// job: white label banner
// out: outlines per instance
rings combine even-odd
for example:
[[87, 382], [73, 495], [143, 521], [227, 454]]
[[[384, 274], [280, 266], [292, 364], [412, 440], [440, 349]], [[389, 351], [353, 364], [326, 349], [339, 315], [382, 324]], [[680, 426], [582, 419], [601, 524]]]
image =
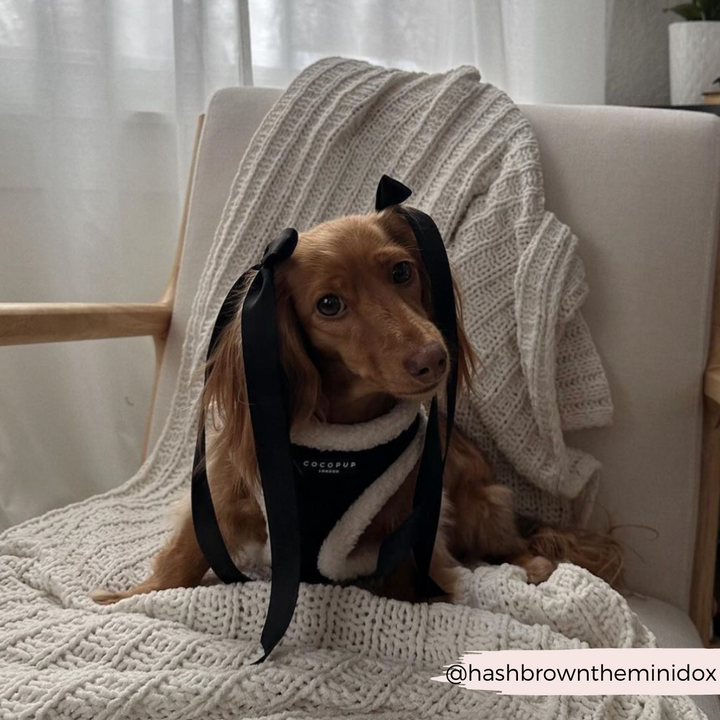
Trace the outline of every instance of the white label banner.
[[642, 649], [513, 650], [469, 652], [463, 655], [458, 663], [446, 666], [442, 674], [431, 679], [475, 690], [483, 690], [515, 695], [697, 695], [720, 694], [720, 650], [690, 648], [686, 649]]

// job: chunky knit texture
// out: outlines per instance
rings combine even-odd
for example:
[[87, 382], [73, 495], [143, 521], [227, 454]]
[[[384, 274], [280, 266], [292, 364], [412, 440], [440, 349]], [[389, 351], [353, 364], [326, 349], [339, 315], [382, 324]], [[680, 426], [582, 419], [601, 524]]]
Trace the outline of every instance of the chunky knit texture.
[[570, 718], [692, 718], [701, 716], [688, 698], [634, 697], [512, 697], [470, 691], [429, 680], [466, 650], [519, 648], [650, 647], [654, 641], [620, 595], [583, 570], [564, 564], [542, 586], [528, 586], [523, 569], [505, 566], [464, 571], [459, 604], [412, 605], [381, 599], [355, 587], [303, 586], [293, 622], [283, 642], [263, 666], [253, 666], [268, 595], [267, 582], [170, 590], [131, 598], [109, 607], [96, 606], [87, 595], [94, 587], [127, 588], [145, 576], [149, 561], [168, 535], [165, 513], [189, 486], [202, 358], [218, 309], [228, 288], [282, 226], [305, 228], [327, 218], [369, 209], [377, 178], [386, 171], [416, 189], [415, 204], [433, 215], [448, 241], [466, 287], [467, 321], [482, 358], [481, 402], [465, 404], [460, 418], [467, 429], [518, 467], [530, 486], [571, 497], [586, 487], [597, 468], [593, 460], [564, 448], [559, 426], [576, 427], [607, 420], [610, 407], [605, 380], [577, 307], [586, 291], [573, 237], [556, 219], [544, 213], [537, 150], [525, 121], [506, 97], [467, 68], [436, 76], [413, 75], [343, 60], [325, 60], [305, 71], [267, 117], [244, 158], [204, 271], [190, 319], [177, 392], [161, 441], [138, 474], [118, 489], [24, 523], [0, 536], [0, 718], [174, 718], [441, 718], [445, 717]]

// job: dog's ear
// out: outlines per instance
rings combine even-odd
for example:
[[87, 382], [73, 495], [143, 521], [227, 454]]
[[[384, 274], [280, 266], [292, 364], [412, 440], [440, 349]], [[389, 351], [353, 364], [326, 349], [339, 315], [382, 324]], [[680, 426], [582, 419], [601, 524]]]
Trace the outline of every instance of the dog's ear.
[[[433, 316], [433, 306], [429, 278], [422, 262], [415, 238], [409, 225], [401, 216], [392, 209], [388, 209], [376, 214], [377, 221], [382, 229], [389, 234], [393, 241], [407, 248], [416, 259], [422, 284], [422, 304], [429, 318]], [[477, 370], [478, 360], [466, 333], [463, 321], [463, 314], [462, 293], [458, 282], [453, 273], [453, 287], [458, 333], [458, 395], [464, 388], [471, 389], [473, 377]]]
[[421, 281], [421, 299], [422, 305], [428, 317], [432, 317], [432, 302], [429, 279], [414, 235], [408, 222], [391, 207], [375, 214], [376, 221], [380, 227], [394, 243], [406, 249], [414, 259]]
[[290, 294], [280, 279], [277, 289], [277, 317], [281, 356], [281, 360], [288, 388], [292, 422], [302, 424], [321, 412], [321, 376], [310, 355], [307, 338], [306, 340]]
[[473, 378], [477, 371], [478, 363], [478, 358], [470, 342], [465, 329], [463, 317], [463, 310], [462, 293], [457, 278], [453, 274], [453, 289], [455, 305], [458, 337], [458, 395], [460, 395], [464, 389], [472, 390], [472, 384]]
[[239, 301], [233, 319], [224, 329], [206, 366], [206, 380], [202, 397], [202, 415], [208, 434], [208, 456], [231, 461], [244, 481], [249, 482], [258, 475], [254, 439], [248, 403], [241, 343]]
[[[253, 431], [248, 402], [241, 341], [241, 303], [238, 299], [233, 319], [222, 332], [215, 349], [206, 366], [206, 381], [202, 398], [202, 411], [213, 445], [207, 449], [216, 457], [230, 457], [242, 476], [248, 479], [255, 477], [257, 468]], [[321, 380], [319, 372], [310, 358], [291, 299], [281, 284], [277, 291], [277, 322], [282, 366], [288, 387], [291, 419], [292, 423], [308, 421], [320, 408], [321, 396]]]

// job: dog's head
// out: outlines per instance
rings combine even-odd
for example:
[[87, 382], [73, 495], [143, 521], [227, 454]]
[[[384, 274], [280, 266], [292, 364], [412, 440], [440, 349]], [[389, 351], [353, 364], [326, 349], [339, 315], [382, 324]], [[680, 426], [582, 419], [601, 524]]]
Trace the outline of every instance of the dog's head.
[[[322, 415], [328, 392], [341, 393], [349, 401], [379, 394], [399, 398], [427, 399], [443, 389], [449, 368], [449, 354], [442, 335], [433, 322], [430, 289], [414, 236], [407, 222], [391, 209], [366, 215], [345, 217], [322, 224], [300, 235], [296, 251], [276, 272], [277, 314], [283, 366], [291, 398], [293, 422], [300, 423]], [[235, 424], [235, 444], [250, 438], [246, 413], [238, 317], [228, 326], [210, 363], [210, 372], [205, 394], [205, 406], [214, 405], [225, 427]], [[459, 337], [458, 366], [460, 383], [467, 382], [474, 367], [473, 355], [463, 329], [459, 294], [455, 292]]]
[[[350, 398], [382, 393], [397, 398], [429, 398], [445, 384], [449, 366], [448, 350], [440, 332], [432, 321], [430, 291], [415, 239], [406, 221], [391, 209], [380, 213], [342, 218], [322, 224], [301, 235], [296, 251], [278, 272], [278, 306], [285, 365], [291, 377], [291, 386], [300, 382], [307, 388], [340, 388]], [[462, 346], [460, 364], [462, 374], [467, 375], [468, 345], [461, 328]], [[306, 398], [295, 406], [301, 415], [315, 410]]]

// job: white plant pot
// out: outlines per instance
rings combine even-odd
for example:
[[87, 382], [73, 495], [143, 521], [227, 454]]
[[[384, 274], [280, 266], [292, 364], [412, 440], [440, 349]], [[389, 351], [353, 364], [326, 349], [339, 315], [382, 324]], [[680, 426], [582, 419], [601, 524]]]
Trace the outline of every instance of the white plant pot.
[[702, 104], [702, 92], [708, 88], [716, 78], [720, 77], [720, 21], [686, 21], [669, 24], [669, 50], [671, 101], [673, 105]]

